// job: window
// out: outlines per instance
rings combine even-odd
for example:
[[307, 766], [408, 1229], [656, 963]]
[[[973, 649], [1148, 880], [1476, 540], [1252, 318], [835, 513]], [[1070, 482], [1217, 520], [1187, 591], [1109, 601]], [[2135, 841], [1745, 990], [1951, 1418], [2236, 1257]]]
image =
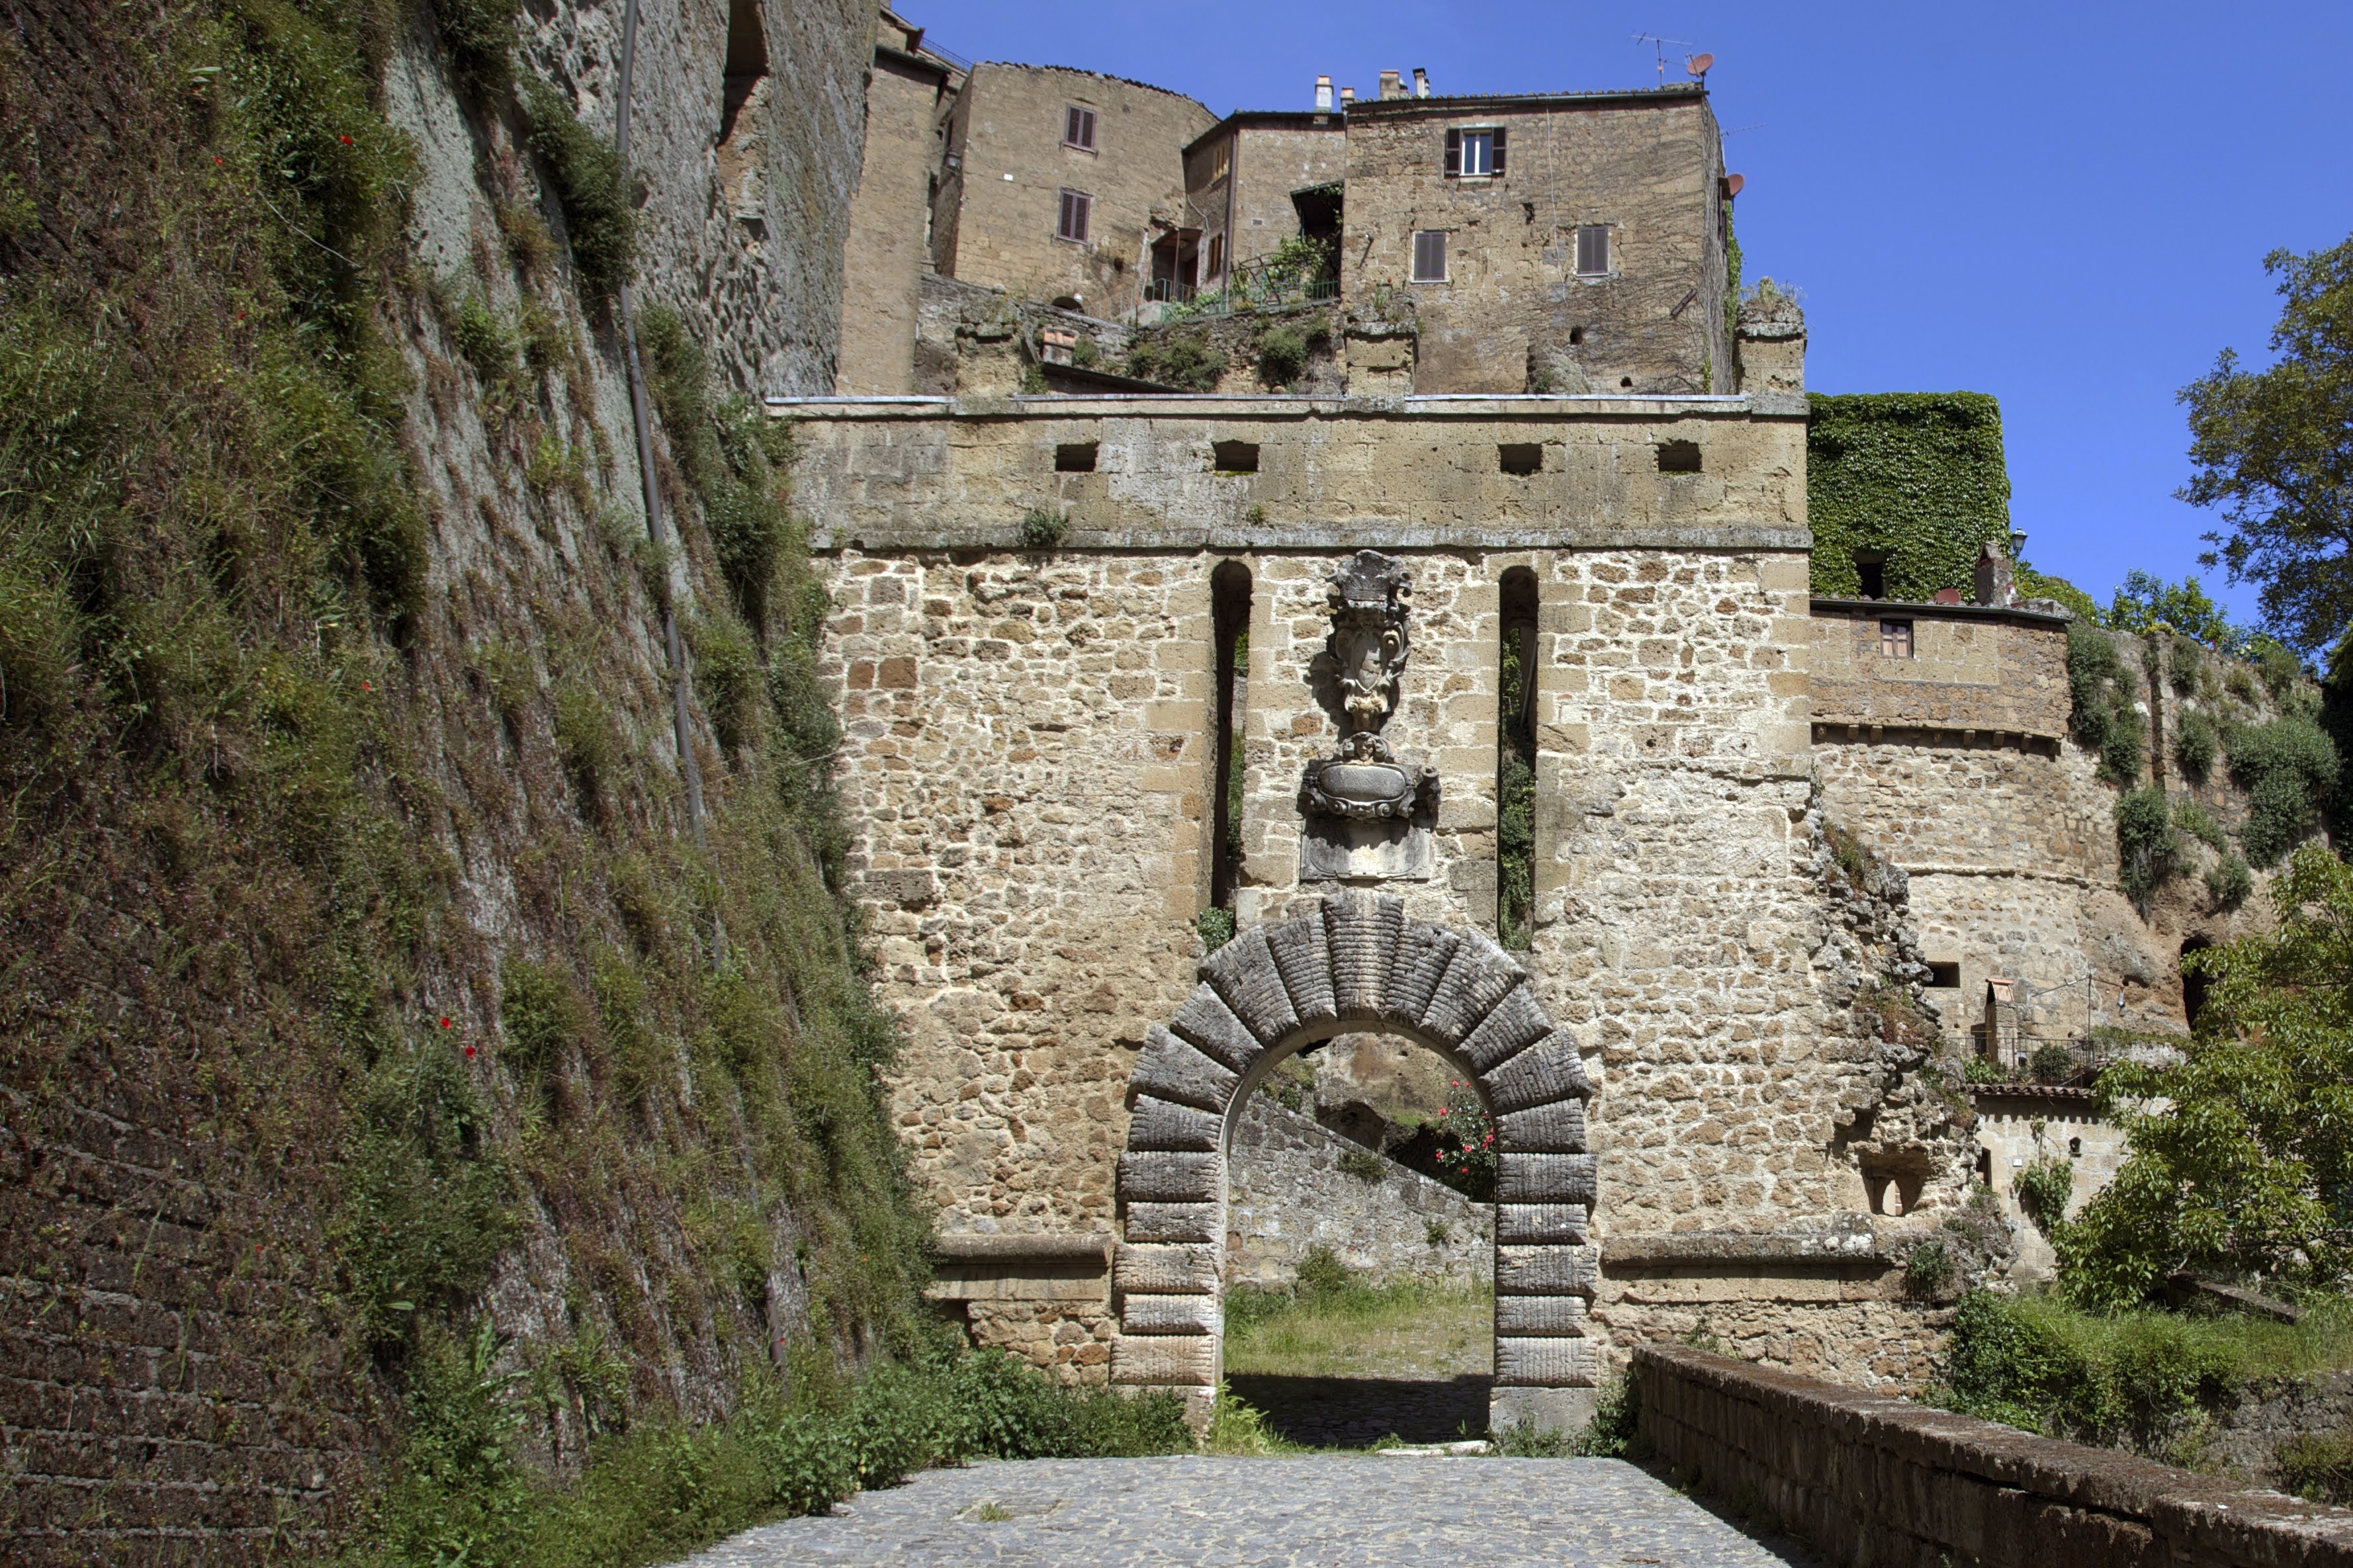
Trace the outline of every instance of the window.
[[1696, 442], [1688, 440], [1669, 440], [1659, 444], [1656, 449], [1657, 470], [1666, 473], [1698, 473], [1703, 471], [1702, 450]]
[[1443, 231], [1418, 231], [1413, 236], [1412, 280], [1418, 282], [1447, 281], [1447, 234]]
[[1867, 599], [1884, 598], [1884, 561], [1875, 556], [1858, 555], [1855, 559], [1860, 595]]
[[1474, 130], [1449, 130], [1447, 133], [1444, 172], [1449, 176], [1477, 177], [1501, 176], [1504, 172], [1506, 132], [1501, 128], [1484, 128]]
[[1907, 659], [1913, 658], [1913, 622], [1906, 620], [1883, 619], [1879, 623], [1882, 657]]
[[1066, 108], [1063, 144], [1071, 148], [1092, 152], [1095, 150], [1096, 114], [1093, 110], [1076, 106]]
[[1579, 226], [1576, 230], [1577, 270], [1579, 275], [1606, 275], [1611, 271], [1610, 229], [1607, 225]]
[[1257, 443], [1236, 440], [1220, 440], [1212, 443], [1213, 468], [1216, 472], [1242, 474], [1258, 472], [1260, 459], [1260, 448]]
[[1223, 274], [1225, 237], [1222, 234], [1211, 237], [1205, 279], [1215, 279]]
[[1537, 443], [1504, 443], [1498, 446], [1500, 471], [1505, 474], [1524, 477], [1540, 472], [1542, 468], [1542, 446]]
[[1055, 455], [1055, 471], [1070, 473], [1091, 473], [1096, 470], [1099, 443], [1094, 441], [1057, 444]]
[[1060, 192], [1060, 205], [1058, 237], [1082, 243], [1089, 238], [1092, 197], [1083, 193], [1065, 189]]
[[1212, 170], [1209, 177], [1211, 184], [1226, 179], [1229, 174], [1231, 159], [1231, 141], [1219, 142], [1215, 152]]
[[2082, 1141], [2080, 1137], [2071, 1137], [2068, 1141], [2068, 1154], [2071, 1159], [2080, 1158], [2082, 1154]]
[[1928, 965], [1932, 974], [1928, 984], [1931, 988], [1957, 989], [1960, 984], [1959, 965], [1957, 962], [1939, 963], [1932, 961]]

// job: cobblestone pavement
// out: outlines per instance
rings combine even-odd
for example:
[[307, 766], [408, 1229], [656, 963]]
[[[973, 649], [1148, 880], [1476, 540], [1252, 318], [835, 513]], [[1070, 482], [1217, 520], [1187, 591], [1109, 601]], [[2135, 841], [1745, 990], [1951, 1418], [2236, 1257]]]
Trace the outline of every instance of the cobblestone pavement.
[[1374, 1568], [1407, 1564], [1455, 1568], [1600, 1568], [1648, 1563], [1662, 1568], [1762, 1568], [1807, 1563], [1754, 1541], [1634, 1465], [1605, 1459], [1387, 1458], [1370, 1455], [1273, 1458], [1180, 1458], [1007, 1462], [923, 1473], [900, 1488], [859, 1495], [829, 1517], [791, 1520], [747, 1531], [688, 1560], [687, 1568], [835, 1568], [839, 1565], [1001, 1564], [1029, 1568], [1113, 1568], [1183, 1563], [1190, 1568]]

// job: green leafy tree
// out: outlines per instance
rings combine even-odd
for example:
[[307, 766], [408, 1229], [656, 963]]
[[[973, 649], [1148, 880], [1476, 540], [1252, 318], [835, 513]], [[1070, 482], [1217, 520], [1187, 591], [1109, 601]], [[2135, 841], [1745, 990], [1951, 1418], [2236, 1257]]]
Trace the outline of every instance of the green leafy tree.
[[2123, 1061], [2103, 1074], [2102, 1087], [2129, 1133], [2129, 1156], [2116, 1179], [2055, 1237], [2067, 1290], [2087, 1306], [2116, 1309], [2138, 1301], [2167, 1272], [2186, 1268], [2322, 1283], [2353, 1268], [2353, 869], [2325, 848], [2300, 849], [2273, 885], [2277, 931], [2192, 954], [2183, 963], [2211, 983], [2196, 1036], [2177, 1066]]
[[2223, 609], [2207, 595], [2196, 575], [2188, 576], [2177, 585], [2145, 571], [2134, 568], [2115, 593], [2105, 620], [2111, 628], [2143, 635], [2163, 625], [2227, 653], [2236, 654], [2242, 649], [2248, 633], [2232, 624]]
[[2179, 495], [2194, 504], [2220, 509], [2229, 530], [2204, 536], [2218, 548], [2200, 560], [2227, 567], [2231, 581], [2258, 584], [2263, 617], [2285, 643], [2308, 655], [2334, 645], [2353, 620], [2353, 237], [2330, 249], [2302, 256], [2277, 250], [2265, 258], [2265, 270], [2280, 276], [2284, 305], [2270, 341], [2278, 359], [2263, 371], [2242, 370], [2234, 351], [2224, 350], [2211, 372], [2179, 395], [2189, 408], [2194, 476]]

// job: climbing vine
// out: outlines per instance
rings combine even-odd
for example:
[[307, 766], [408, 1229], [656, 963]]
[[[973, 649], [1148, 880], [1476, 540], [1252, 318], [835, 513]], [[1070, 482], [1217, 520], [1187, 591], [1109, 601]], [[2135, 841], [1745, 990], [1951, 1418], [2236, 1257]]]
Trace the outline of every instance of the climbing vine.
[[1884, 592], [1889, 598], [1926, 602], [1939, 588], [1969, 587], [1980, 543], [1991, 540], [2009, 550], [2009, 489], [1998, 403], [1987, 394], [1813, 395], [1810, 400], [1808, 502], [1813, 533], [1812, 585], [1815, 594], [1849, 596], [1861, 593], [1857, 552], [1883, 555]]

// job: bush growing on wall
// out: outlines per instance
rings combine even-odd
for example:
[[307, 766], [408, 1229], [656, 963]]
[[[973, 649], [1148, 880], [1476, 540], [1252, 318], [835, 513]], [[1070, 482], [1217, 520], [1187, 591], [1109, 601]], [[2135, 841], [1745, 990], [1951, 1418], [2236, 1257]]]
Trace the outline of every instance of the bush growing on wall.
[[2176, 871], [2179, 847], [2164, 790], [2153, 786], [2123, 795], [2113, 807], [2120, 859], [2119, 882], [2137, 907], [2145, 907], [2152, 892]]
[[2100, 756], [2100, 775], [2110, 783], [2129, 785], [2140, 777], [2146, 738], [2146, 722], [2134, 706], [2131, 685], [2111, 638], [2095, 626], [2079, 620], [2068, 626], [2067, 664], [2072, 700], [2071, 731], [2079, 742]]
[[2242, 838], [2248, 859], [2256, 866], [2269, 866], [2317, 828], [2322, 808], [2335, 791], [2339, 766], [2335, 744], [2317, 724], [2304, 717], [2284, 717], [2261, 725], [2234, 727], [2225, 737], [2232, 774], [2249, 795], [2249, 818]]
[[1808, 511], [1815, 538], [1811, 588], [1818, 595], [1852, 595], [1860, 592], [1856, 552], [1883, 552], [1885, 592], [1890, 598], [1926, 601], [1940, 588], [1971, 588], [1979, 546], [1989, 540], [2009, 550], [2010, 495], [1998, 402], [1987, 394], [1957, 393], [1810, 395]]

